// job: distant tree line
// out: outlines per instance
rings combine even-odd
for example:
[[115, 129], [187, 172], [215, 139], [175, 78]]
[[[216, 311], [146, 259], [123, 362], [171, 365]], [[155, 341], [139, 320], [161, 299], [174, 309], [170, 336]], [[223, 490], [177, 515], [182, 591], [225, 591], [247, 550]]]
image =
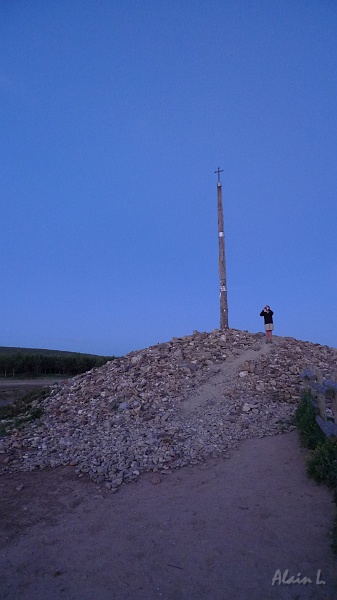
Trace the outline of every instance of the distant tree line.
[[59, 374], [73, 376], [87, 371], [95, 367], [99, 367], [116, 357], [109, 357], [90, 355], [79, 353], [51, 354], [23, 353], [19, 352], [7, 353], [0, 353], [0, 376], [5, 377], [14, 377], [18, 376], [35, 377], [46, 375], [55, 375]]

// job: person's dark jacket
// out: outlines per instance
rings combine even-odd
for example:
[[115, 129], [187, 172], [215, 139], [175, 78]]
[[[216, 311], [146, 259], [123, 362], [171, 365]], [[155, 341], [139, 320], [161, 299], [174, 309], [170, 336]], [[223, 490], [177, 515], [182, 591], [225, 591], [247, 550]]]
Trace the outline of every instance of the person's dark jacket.
[[262, 310], [260, 314], [260, 316], [263, 316], [264, 318], [264, 323], [267, 324], [273, 323], [273, 317], [272, 319], [273, 314], [274, 314], [272, 310], [268, 311], [269, 312]]

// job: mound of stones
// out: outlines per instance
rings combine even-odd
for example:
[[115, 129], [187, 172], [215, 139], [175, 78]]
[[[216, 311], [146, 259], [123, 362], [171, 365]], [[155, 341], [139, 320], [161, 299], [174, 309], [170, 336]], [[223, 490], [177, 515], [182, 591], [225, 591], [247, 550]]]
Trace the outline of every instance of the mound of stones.
[[204, 461], [207, 457], [224, 456], [242, 440], [249, 437], [271, 435], [291, 429], [291, 420], [300, 395], [299, 372], [308, 365], [318, 367], [328, 378], [335, 368], [337, 353], [335, 349], [289, 338], [274, 338], [274, 344], [266, 346], [264, 336], [231, 329], [226, 331], [200, 332], [134, 352], [52, 387], [50, 396], [42, 402], [43, 416], [38, 420], [30, 423], [0, 440], [0, 453], [5, 454], [3, 472], [27, 471], [62, 465], [73, 465], [79, 475], [86, 474], [96, 482], [116, 491], [121, 484], [136, 480], [142, 472], [168, 473], [174, 469]]

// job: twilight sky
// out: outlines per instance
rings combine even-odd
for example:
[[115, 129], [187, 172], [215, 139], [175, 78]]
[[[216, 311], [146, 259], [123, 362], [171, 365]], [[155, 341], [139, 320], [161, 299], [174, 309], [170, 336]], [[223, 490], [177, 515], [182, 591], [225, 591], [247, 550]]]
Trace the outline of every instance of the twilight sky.
[[333, 0], [73, 0], [44, 1], [2, 0], [0, 4], [0, 84], [1, 112], [0, 236], [1, 326], [0, 345], [51, 348], [116, 356], [197, 331], [210, 331], [219, 326], [219, 300], [216, 168], [221, 167], [224, 203], [229, 315], [229, 327], [263, 332], [263, 319], [258, 315], [266, 303], [274, 310], [275, 333], [337, 347], [336, 177], [337, 173], [337, 3]]

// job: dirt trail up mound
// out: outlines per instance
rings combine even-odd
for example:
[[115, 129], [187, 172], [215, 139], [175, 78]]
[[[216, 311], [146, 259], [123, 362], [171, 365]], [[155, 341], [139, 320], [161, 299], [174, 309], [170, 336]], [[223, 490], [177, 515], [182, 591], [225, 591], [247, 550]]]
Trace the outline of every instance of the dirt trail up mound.
[[291, 429], [290, 421], [299, 397], [299, 373], [307, 364], [313, 364], [322, 370], [324, 375], [329, 376], [336, 364], [337, 350], [328, 347], [288, 338], [274, 338], [274, 344], [266, 345], [264, 336], [231, 329], [226, 332], [215, 330], [211, 333], [194, 332], [194, 334], [132, 353], [53, 387], [51, 396], [42, 402], [43, 412], [41, 420], [27, 424], [24, 428], [1, 440], [0, 453], [4, 454], [2, 472], [27, 471], [72, 464], [79, 475], [86, 473], [97, 483], [104, 485], [108, 489], [117, 490], [120, 485], [135, 480], [144, 472], [170, 472], [183, 466], [201, 463], [208, 457], [228, 456], [229, 449], [236, 448], [241, 439], [270, 435]]

